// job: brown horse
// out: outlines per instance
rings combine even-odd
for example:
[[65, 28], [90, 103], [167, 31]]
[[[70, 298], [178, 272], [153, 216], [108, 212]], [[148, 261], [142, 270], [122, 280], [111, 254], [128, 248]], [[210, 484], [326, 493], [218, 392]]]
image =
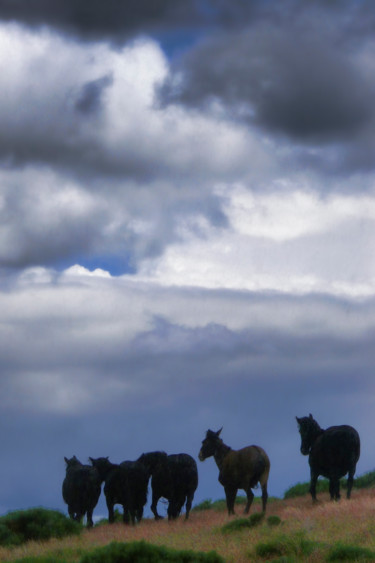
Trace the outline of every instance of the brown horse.
[[223, 486], [225, 491], [228, 514], [235, 514], [234, 505], [238, 489], [243, 489], [247, 496], [247, 502], [244, 513], [248, 513], [254, 497], [252, 490], [259, 482], [262, 490], [262, 504], [263, 512], [265, 512], [268, 497], [267, 486], [270, 468], [270, 462], [266, 453], [261, 447], [253, 445], [237, 450], [232, 450], [229, 446], [225, 445], [220, 437], [222, 427], [219, 431], [215, 432], [211, 430], [207, 430], [206, 437], [202, 442], [202, 446], [198, 456], [200, 461], [204, 461], [207, 458], [213, 456], [219, 470], [219, 481]]

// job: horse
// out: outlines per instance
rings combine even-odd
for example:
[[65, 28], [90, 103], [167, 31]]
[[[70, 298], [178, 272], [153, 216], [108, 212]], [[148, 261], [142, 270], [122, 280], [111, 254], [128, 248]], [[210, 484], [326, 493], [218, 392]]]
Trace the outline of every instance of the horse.
[[350, 498], [357, 463], [360, 456], [360, 440], [358, 432], [351, 426], [347, 425], [333, 426], [326, 429], [322, 429], [310, 413], [308, 417], [296, 418], [301, 436], [301, 445], [300, 450], [303, 455], [308, 455], [310, 468], [311, 478], [310, 487], [309, 491], [312, 497], [313, 502], [317, 501], [316, 494], [316, 486], [317, 480], [320, 475], [329, 479], [329, 490], [331, 500], [340, 500], [340, 479], [348, 473], [347, 486], [347, 498]]
[[62, 486], [62, 492], [63, 498], [68, 507], [68, 511], [70, 518], [80, 522], [85, 514], [87, 518], [87, 527], [93, 527], [93, 512], [100, 497], [102, 481], [98, 471], [94, 468], [88, 465], [84, 465], [74, 456], [69, 459], [65, 457], [66, 469], [66, 474]]
[[198, 485], [198, 474], [196, 462], [189, 454], [184, 453], [167, 455], [165, 452], [156, 451], [142, 454], [137, 460], [145, 465], [151, 477], [152, 499], [151, 509], [156, 520], [163, 518], [157, 513], [157, 503], [161, 497], [168, 499], [168, 508], [167, 512], [169, 520], [177, 519], [186, 501], [186, 507], [185, 520], [188, 520], [195, 491]]
[[90, 458], [92, 465], [98, 472], [102, 480], [105, 481], [104, 491], [108, 512], [108, 522], [112, 524], [115, 520], [114, 507], [117, 503], [123, 506], [123, 522], [126, 524], [140, 522], [143, 515], [143, 508], [147, 501], [147, 492], [149, 475], [145, 466], [137, 461], [125, 461], [120, 464], [114, 464], [109, 461], [108, 457], [103, 457], [96, 459]]
[[220, 439], [222, 428], [216, 432], [208, 429], [202, 444], [198, 457], [201, 462], [207, 458], [213, 456], [219, 471], [219, 475], [218, 480], [224, 488], [226, 497], [226, 502], [229, 515], [235, 515], [234, 506], [238, 489], [243, 489], [247, 496], [247, 503], [244, 510], [245, 514], [249, 513], [250, 508], [254, 497], [252, 490], [259, 482], [262, 490], [262, 509], [265, 513], [268, 497], [267, 486], [270, 468], [270, 461], [266, 453], [261, 447], [254, 445], [243, 448], [239, 450], [233, 450]]

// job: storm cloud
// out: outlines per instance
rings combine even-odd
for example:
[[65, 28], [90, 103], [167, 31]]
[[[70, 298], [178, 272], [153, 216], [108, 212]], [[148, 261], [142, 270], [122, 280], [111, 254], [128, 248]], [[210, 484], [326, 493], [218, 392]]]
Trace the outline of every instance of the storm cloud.
[[47, 0], [14, 1], [10, 0], [0, 0], [0, 18], [5, 21], [20, 22], [28, 26], [35, 27], [48, 26], [69, 34], [86, 39], [95, 40], [106, 38], [114, 41], [127, 38], [136, 32], [149, 31], [158, 26], [171, 24], [177, 21], [183, 22], [187, 18], [193, 18], [195, 12], [194, 7], [194, 2], [177, 0], [155, 0], [151, 3], [147, 0], [132, 0], [125, 2], [111, 0], [105, 4], [96, 0], [89, 3], [85, 0], [72, 1], [57, 0], [52, 3]]

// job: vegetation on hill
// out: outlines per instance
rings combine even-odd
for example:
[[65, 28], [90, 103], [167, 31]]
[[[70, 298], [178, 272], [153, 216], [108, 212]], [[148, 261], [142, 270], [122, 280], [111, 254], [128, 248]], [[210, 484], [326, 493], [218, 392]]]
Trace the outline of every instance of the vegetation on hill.
[[46, 540], [53, 537], [60, 538], [80, 533], [82, 529], [81, 525], [67, 517], [59, 511], [49, 510], [42, 508], [34, 508], [28, 510], [11, 512], [4, 516], [0, 517], [0, 545], [9, 546], [19, 545], [31, 540], [38, 541]]
[[[355, 478], [354, 482], [353, 489], [364, 489], [368, 488], [375, 487], [375, 470], [373, 470]], [[298, 483], [288, 489], [284, 494], [284, 499], [288, 499], [303, 496], [309, 493], [310, 482], [305, 482], [303, 483]], [[329, 492], [329, 481], [326, 479], [319, 479], [317, 483], [317, 493]], [[347, 480], [344, 478], [340, 480], [340, 486], [344, 491], [346, 488]]]
[[312, 503], [310, 495], [298, 496], [304, 488], [298, 488], [284, 499], [273, 498], [264, 516], [260, 510], [260, 499], [256, 499], [249, 515], [243, 516], [245, 497], [237, 497], [236, 507], [237, 517], [228, 517], [224, 500], [212, 502], [208, 500], [194, 508], [187, 523], [182, 516], [176, 521], [145, 519], [137, 526], [125, 526], [122, 522], [104, 526], [97, 526], [90, 530], [85, 529], [62, 514], [40, 509], [11, 513], [0, 519], [0, 534], [14, 534], [18, 540], [0, 544], [0, 561], [22, 563], [121, 563], [126, 561], [156, 563], [179, 561], [186, 563], [242, 563], [271, 561], [275, 562], [318, 561], [375, 561], [375, 472], [370, 472], [358, 477], [351, 501], [346, 500], [344, 495], [340, 502], [330, 502], [328, 492], [320, 492], [317, 503]]
[[223, 558], [213, 551], [208, 553], [195, 552], [191, 550], [179, 550], [163, 547], [165, 546], [157, 546], [141, 541], [139, 542], [131, 542], [127, 543], [113, 542], [104, 547], [98, 548], [81, 559], [80, 563], [183, 563], [225, 563]]

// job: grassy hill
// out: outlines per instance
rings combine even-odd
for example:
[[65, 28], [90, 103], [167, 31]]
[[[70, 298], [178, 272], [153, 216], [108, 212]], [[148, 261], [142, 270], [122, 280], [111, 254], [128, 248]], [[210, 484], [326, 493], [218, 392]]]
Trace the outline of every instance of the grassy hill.
[[[260, 516], [260, 502], [254, 503], [250, 517], [242, 515], [243, 499], [239, 498], [236, 507], [238, 516], [229, 518], [226, 513], [224, 501], [206, 501], [195, 507], [188, 522], [181, 518], [174, 522], [146, 519], [135, 527], [125, 526], [121, 523], [111, 525], [100, 525], [91, 530], [85, 530], [79, 535], [45, 541], [32, 541], [20, 546], [10, 548], [0, 547], [0, 561], [15, 561], [21, 563], [89, 563], [95, 561], [116, 563], [130, 561], [137, 563], [136, 559], [126, 559], [106, 558], [104, 552], [99, 552], [96, 559], [89, 555], [99, 548], [104, 548], [114, 542], [120, 542], [111, 547], [113, 552], [120, 549], [125, 543], [129, 549], [140, 550], [154, 546], [164, 546], [172, 551], [172, 555], [167, 555], [167, 551], [155, 551], [155, 558], [143, 558], [149, 563], [160, 561], [202, 562], [207, 560], [205, 554], [211, 552], [211, 562], [245, 563], [263, 561], [291, 562], [296, 561], [375, 561], [375, 489], [373, 485], [373, 474], [367, 474], [358, 480], [350, 501], [343, 498], [340, 502], [330, 502], [328, 492], [318, 493], [319, 502], [313, 505], [310, 495], [288, 495], [283, 499], [270, 499], [265, 518]], [[186, 555], [176, 555], [176, 550], [182, 550]], [[133, 543], [143, 541], [147, 544]]]

